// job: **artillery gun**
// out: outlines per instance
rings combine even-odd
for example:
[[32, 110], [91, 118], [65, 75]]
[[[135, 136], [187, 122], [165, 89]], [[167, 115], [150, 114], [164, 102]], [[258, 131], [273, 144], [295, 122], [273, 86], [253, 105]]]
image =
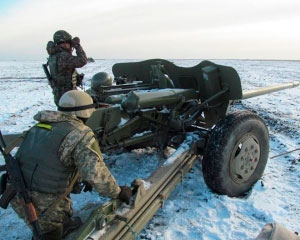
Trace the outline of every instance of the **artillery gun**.
[[[290, 83], [242, 92], [241, 82], [238, 73], [231, 67], [218, 65], [208, 61], [204, 61], [194, 67], [188, 68], [179, 67], [166, 60], [160, 59], [153, 59], [140, 62], [115, 64], [112, 69], [117, 82], [124, 83], [113, 86], [99, 86], [88, 91], [93, 98], [100, 102], [99, 107], [87, 122], [96, 134], [103, 151], [123, 147], [128, 149], [149, 146], [155, 146], [162, 150], [168, 146], [177, 149], [149, 178], [143, 180], [139, 179], [135, 180], [132, 185], [135, 192], [135, 198], [129, 209], [123, 214], [116, 212], [121, 204], [118, 200], [112, 200], [96, 209], [90, 216], [83, 227], [78, 232], [77, 239], [134, 239], [133, 233], [140, 232], [180, 181], [186, 172], [190, 169], [197, 158], [202, 158], [202, 167], [204, 179], [209, 188], [216, 193], [236, 197], [246, 195], [253, 185], [259, 180], [263, 173], [267, 162], [269, 150], [269, 139], [268, 130], [262, 119], [254, 113], [245, 111], [229, 113], [229, 108], [234, 101], [244, 99], [298, 86], [299, 82]], [[147, 189], [145, 182], [152, 186]]]
[[115, 77], [125, 79], [126, 84], [111, 86], [102, 86], [92, 83], [96, 88], [87, 91], [95, 99], [100, 102], [99, 107], [90, 118], [87, 123], [94, 131], [99, 141], [102, 151], [123, 147], [128, 148], [133, 148], [149, 146], [155, 146], [162, 150], [168, 146], [176, 148], [183, 142], [189, 132], [198, 135], [196, 151], [202, 156], [203, 172], [205, 181], [210, 188], [217, 193], [232, 196], [239, 196], [245, 194], [262, 175], [267, 161], [269, 149], [268, 130], [261, 118], [251, 112], [236, 112], [227, 114], [230, 107], [234, 100], [240, 100], [292, 87], [299, 86], [298, 82], [290, 83], [243, 92], [239, 75], [232, 67], [218, 65], [206, 60], [196, 66], [189, 68], [179, 67], [166, 60], [160, 59], [153, 59], [140, 62], [115, 64], [112, 69]]
[[[267, 162], [269, 150], [269, 139], [268, 130], [262, 119], [254, 113], [246, 111], [228, 112], [233, 101], [257, 96], [288, 88], [299, 86], [299, 82], [296, 82], [242, 92], [240, 77], [233, 67], [219, 65], [209, 61], [204, 61], [193, 67], [187, 68], [179, 67], [166, 60], [160, 59], [153, 59], [140, 62], [124, 63], [115, 64], [112, 69], [117, 83], [122, 83], [111, 86], [104, 86], [96, 82], [92, 83], [92, 88], [87, 91], [97, 103], [98, 107], [86, 123], [94, 131], [103, 152], [121, 148], [130, 149], [151, 146], [163, 150], [167, 147], [175, 148], [175, 152], [146, 179], [136, 179], [132, 184], [135, 195], [130, 207], [121, 215], [117, 210], [124, 205], [118, 200], [112, 200], [95, 209], [84, 224], [71, 239], [134, 239], [133, 233], [140, 232], [192, 166], [196, 159], [201, 158], [202, 162], [202, 169], [205, 182], [213, 192], [234, 197], [242, 196], [248, 193], [252, 186], [259, 180], [263, 173]], [[146, 181], [150, 187], [145, 186]]]

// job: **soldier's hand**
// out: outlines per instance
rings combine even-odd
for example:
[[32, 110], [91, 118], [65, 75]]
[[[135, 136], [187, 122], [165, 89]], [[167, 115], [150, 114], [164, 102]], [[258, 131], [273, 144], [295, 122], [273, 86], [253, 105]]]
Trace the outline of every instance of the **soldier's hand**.
[[79, 37], [74, 37], [72, 40], [72, 47], [76, 48], [77, 47], [80, 45], [80, 41]]
[[130, 204], [130, 199], [132, 195], [132, 191], [130, 187], [124, 186], [120, 186], [121, 190], [121, 192], [119, 194], [118, 199], [119, 199], [124, 202], [128, 205]]

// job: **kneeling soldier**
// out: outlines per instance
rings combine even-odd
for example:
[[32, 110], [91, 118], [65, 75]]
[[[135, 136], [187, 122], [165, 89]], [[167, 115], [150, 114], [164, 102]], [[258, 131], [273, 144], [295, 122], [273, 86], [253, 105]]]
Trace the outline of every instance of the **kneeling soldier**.
[[[132, 194], [130, 188], [125, 186], [119, 187], [115, 179], [105, 165], [98, 143], [91, 129], [85, 125], [86, 120], [90, 117], [95, 108], [91, 97], [82, 91], [72, 90], [63, 95], [60, 100], [58, 111], [41, 111], [33, 117], [38, 123], [28, 131], [22, 144], [17, 152], [16, 157], [19, 162], [26, 185], [29, 190], [35, 207], [39, 216], [39, 222], [44, 239], [61, 239], [71, 230], [78, 228], [81, 222], [79, 217], [71, 218], [72, 214], [72, 203], [69, 194], [78, 176], [92, 185], [99, 194], [113, 198], [117, 198], [129, 204], [130, 198]], [[13, 208], [21, 218], [26, 219], [26, 217], [20, 196], [16, 195], [11, 202]]]

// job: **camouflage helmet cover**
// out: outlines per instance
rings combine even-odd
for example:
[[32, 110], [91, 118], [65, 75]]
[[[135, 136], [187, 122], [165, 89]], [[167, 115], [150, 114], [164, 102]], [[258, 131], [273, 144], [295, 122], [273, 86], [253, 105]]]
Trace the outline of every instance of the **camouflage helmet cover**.
[[84, 118], [89, 118], [91, 115], [95, 110], [95, 106], [93, 103], [93, 99], [86, 93], [82, 91], [76, 90], [71, 90], [63, 94], [59, 101], [58, 108], [58, 110], [64, 112], [68, 112], [77, 116], [77, 117]]
[[59, 30], [55, 32], [53, 36], [53, 39], [56, 44], [62, 42], [67, 42], [72, 40], [72, 36], [67, 32], [63, 30]]

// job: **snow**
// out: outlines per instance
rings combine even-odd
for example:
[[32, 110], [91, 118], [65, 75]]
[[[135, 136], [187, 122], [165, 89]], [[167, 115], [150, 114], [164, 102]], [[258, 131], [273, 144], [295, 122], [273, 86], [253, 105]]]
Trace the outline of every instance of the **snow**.
[[145, 131], [140, 133], [138, 133], [132, 136], [135, 137], [140, 137], [145, 135], [149, 133], [151, 133], [150, 129], [149, 131]]
[[[201, 162], [198, 161], [166, 201], [163, 208], [158, 211], [154, 217], [136, 239], [165, 239], [169, 240], [194, 239], [214, 240], [245, 239], [254, 239], [265, 223], [275, 221], [294, 231], [300, 232], [300, 194], [300, 150], [269, 160], [262, 179], [256, 183], [249, 196], [242, 198], [231, 198], [214, 194], [206, 187], [202, 174]], [[14, 133], [24, 131], [36, 122], [31, 118], [38, 110], [55, 110], [52, 93], [46, 79], [41, 79], [44, 75], [41, 64], [45, 62], [33, 61], [0, 61], [0, 128], [3, 133]], [[300, 147], [300, 87], [237, 102], [234, 106], [233, 110], [249, 110], [254, 111], [264, 119], [270, 131], [270, 157], [295, 149]], [[238, 72], [241, 78], [243, 89], [248, 89], [296, 81], [300, 81], [300, 61], [218, 60], [211, 60], [216, 63], [234, 67]], [[163, 161], [161, 154], [154, 148], [147, 148], [126, 152], [121, 150], [103, 155], [108, 166], [120, 185], [128, 185], [136, 178], [146, 179], [156, 167], [160, 165]], [[31, 234], [26, 226], [9, 206], [8, 210], [0, 209], [0, 236], [5, 236], [5, 239], [29, 239]], [[101, 197], [95, 192], [72, 195], [74, 210], [74, 215], [79, 215], [84, 221], [94, 207], [107, 201], [109, 199]], [[85, 80], [91, 79], [96, 72], [105, 71], [111, 73], [111, 66], [117, 62], [125, 62], [129, 60], [96, 60], [95, 64], [91, 63], [78, 71], [85, 73]], [[194, 66], [201, 60], [172, 60], [179, 66]], [[90, 84], [86, 81], [84, 88], [88, 88]], [[0, 165], [4, 158], [0, 157]]]
[[121, 118], [121, 121], [118, 126], [120, 127], [121, 126], [125, 124], [128, 120], [128, 119]]
[[166, 114], [170, 113], [170, 111], [166, 106], [163, 106], [163, 109], [159, 112], [164, 113], [168, 113]]
[[179, 159], [179, 155], [180, 156], [189, 150], [192, 142], [195, 140], [196, 140], [197, 136], [196, 136], [191, 135], [187, 136], [185, 141], [181, 144], [171, 156], [165, 161], [164, 166], [167, 166], [172, 164], [177, 160]]
[[106, 228], [104, 228], [100, 230], [95, 233], [92, 234], [89, 239], [93, 239], [97, 240], [98, 239], [106, 233]]
[[149, 190], [152, 184], [151, 183], [151, 182], [146, 181], [142, 180], [144, 187], [144, 188], [147, 192], [148, 188]]
[[126, 214], [130, 209], [130, 206], [125, 204], [121, 205], [121, 206], [116, 212], [116, 214], [122, 216]]

